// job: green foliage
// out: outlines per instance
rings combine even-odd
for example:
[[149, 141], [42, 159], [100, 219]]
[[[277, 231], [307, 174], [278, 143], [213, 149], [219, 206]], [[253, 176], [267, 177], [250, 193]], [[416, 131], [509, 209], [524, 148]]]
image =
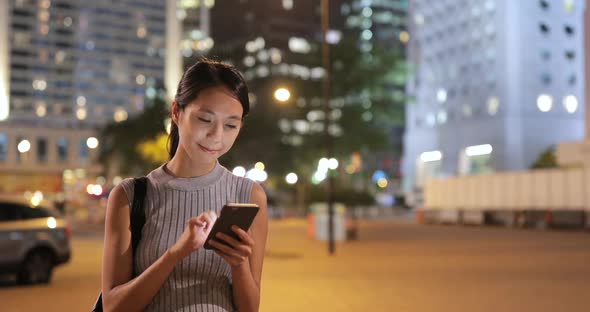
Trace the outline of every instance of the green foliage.
[[138, 151], [139, 143], [151, 140], [155, 140], [164, 130], [164, 121], [168, 114], [167, 104], [162, 100], [156, 100], [141, 113], [122, 122], [113, 122], [105, 126], [101, 131], [101, 140], [104, 144], [99, 157], [99, 161], [107, 171], [114, 163], [118, 163], [118, 168], [115, 168], [118, 173], [125, 175], [134, 175], [145, 174], [153, 169], [154, 165], [150, 160], [145, 158]]
[[551, 146], [551, 147], [544, 151], [533, 164], [530, 169], [540, 169], [557, 168], [558, 166], [556, 155], [556, 153], [555, 146]]

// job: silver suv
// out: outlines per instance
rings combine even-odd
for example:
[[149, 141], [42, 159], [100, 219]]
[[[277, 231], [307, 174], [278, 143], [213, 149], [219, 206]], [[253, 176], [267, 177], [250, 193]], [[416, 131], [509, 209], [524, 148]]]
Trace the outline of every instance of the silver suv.
[[1, 200], [0, 205], [0, 273], [17, 274], [17, 282], [24, 284], [49, 283], [51, 279], [53, 268], [58, 265], [68, 262], [71, 256], [70, 241], [71, 231], [66, 221], [55, 212], [39, 206], [34, 207], [22, 202]]

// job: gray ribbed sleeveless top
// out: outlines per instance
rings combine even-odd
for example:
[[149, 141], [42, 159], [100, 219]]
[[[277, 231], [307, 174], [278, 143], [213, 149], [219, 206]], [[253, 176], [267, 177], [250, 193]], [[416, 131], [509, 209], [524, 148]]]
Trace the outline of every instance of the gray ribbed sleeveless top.
[[[195, 217], [207, 210], [212, 210], [218, 214], [225, 203], [249, 203], [253, 182], [248, 179], [236, 176], [218, 163], [213, 170], [205, 176], [190, 178], [180, 178], [172, 176], [165, 170], [163, 165], [151, 172], [148, 176], [147, 194], [144, 203], [146, 222], [142, 231], [142, 237], [134, 257], [134, 268], [138, 275], [145, 270], [176, 242], [185, 229], [186, 221], [191, 217]], [[151, 302], [144, 311], [236, 311], [233, 303], [231, 271], [230, 266], [220, 257], [212, 251], [201, 248], [180, 262], [175, 268]], [[132, 179], [126, 179], [122, 183], [131, 207], [134, 187]]]

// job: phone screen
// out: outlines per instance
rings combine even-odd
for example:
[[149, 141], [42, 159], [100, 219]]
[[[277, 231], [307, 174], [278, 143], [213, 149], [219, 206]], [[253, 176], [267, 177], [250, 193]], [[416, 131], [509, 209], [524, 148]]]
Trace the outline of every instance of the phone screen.
[[220, 232], [225, 234], [239, 241], [240, 239], [238, 235], [230, 228], [235, 225], [247, 232], [259, 210], [258, 204], [240, 204], [232, 203], [230, 204], [226, 204], [222, 209], [220, 214], [207, 238], [204, 247], [206, 249], [214, 249], [214, 247], [209, 244], [210, 239], [215, 239], [219, 242], [228, 245], [225, 241], [216, 238], [216, 234]]

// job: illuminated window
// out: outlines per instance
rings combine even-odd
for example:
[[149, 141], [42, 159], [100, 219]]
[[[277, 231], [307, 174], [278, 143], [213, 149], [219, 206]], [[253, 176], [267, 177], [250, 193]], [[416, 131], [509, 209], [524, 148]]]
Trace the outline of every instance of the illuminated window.
[[576, 112], [578, 108], [578, 101], [576, 97], [572, 95], [567, 95], [569, 96], [565, 96], [563, 100], [563, 104], [565, 108], [568, 113], [572, 114]]
[[282, 5], [285, 10], [289, 10], [293, 9], [293, 0], [282, 0]]
[[538, 109], [542, 112], [548, 112], [551, 110], [553, 103], [553, 98], [549, 95], [545, 94], [541, 94], [537, 99], [537, 105]]

